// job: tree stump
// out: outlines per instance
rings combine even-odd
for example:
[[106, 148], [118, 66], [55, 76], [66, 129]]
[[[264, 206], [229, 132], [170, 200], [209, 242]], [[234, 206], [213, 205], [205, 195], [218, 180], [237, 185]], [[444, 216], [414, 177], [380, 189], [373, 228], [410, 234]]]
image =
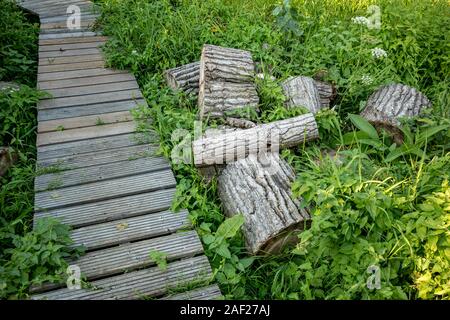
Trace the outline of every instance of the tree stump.
[[230, 217], [236, 214], [242, 214], [245, 219], [243, 230], [248, 251], [252, 254], [267, 254], [279, 252], [285, 245], [297, 242], [298, 238], [294, 232], [302, 231], [306, 222], [310, 217], [308, 210], [300, 207], [300, 201], [292, 197], [291, 185], [295, 177], [294, 172], [290, 166], [275, 153], [267, 153], [258, 155], [250, 154], [248, 157], [227, 165], [222, 171], [218, 178], [218, 192], [226, 215]]
[[310, 113], [300, 116], [270, 123], [259, 125], [249, 129], [244, 129], [225, 133], [210, 137], [203, 138], [193, 141], [192, 146], [193, 151], [194, 163], [197, 167], [228, 163], [244, 158], [250, 154], [255, 154], [268, 151], [274, 152], [278, 152], [279, 148], [289, 148], [317, 138], [319, 135], [317, 125], [313, 114]]
[[200, 66], [200, 62], [196, 62], [188, 64], [182, 66], [167, 70], [164, 73], [166, 81], [169, 87], [175, 90], [179, 90], [183, 91], [187, 93], [192, 93], [193, 95], [197, 95], [199, 90]]
[[399, 127], [400, 123], [399, 118], [404, 117], [411, 117], [419, 115], [423, 109], [431, 106], [431, 103], [428, 98], [414, 88], [401, 84], [389, 84], [381, 87], [369, 97], [364, 110], [361, 113], [362, 116], [377, 127], [379, 128], [383, 128], [395, 135], [401, 134]]
[[321, 109], [326, 108], [330, 108], [331, 103], [333, 102], [336, 96], [336, 91], [335, 87], [331, 84], [326, 82], [315, 80], [314, 79], [314, 83], [318, 91], [319, 96], [320, 106]]
[[314, 80], [309, 77], [299, 76], [289, 78], [281, 84], [283, 89], [283, 92], [286, 98], [285, 104], [287, 108], [296, 107], [303, 107], [307, 108], [310, 112], [314, 114], [318, 112], [321, 108], [319, 93]]
[[251, 53], [247, 51], [210, 45], [205, 45], [203, 48], [200, 63], [200, 72], [198, 104], [200, 111], [200, 118], [208, 117], [213, 118], [222, 117], [228, 111], [243, 108], [252, 108], [257, 110], [259, 99], [254, 82], [255, 73], [255, 69]]

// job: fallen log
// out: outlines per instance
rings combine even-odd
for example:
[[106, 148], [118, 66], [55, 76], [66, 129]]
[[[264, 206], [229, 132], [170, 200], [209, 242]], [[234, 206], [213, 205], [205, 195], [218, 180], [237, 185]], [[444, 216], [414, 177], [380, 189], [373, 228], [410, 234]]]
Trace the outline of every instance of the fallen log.
[[218, 193], [226, 215], [230, 217], [236, 214], [243, 214], [245, 221], [243, 227], [247, 250], [252, 254], [264, 254], [277, 253], [287, 244], [296, 243], [298, 239], [295, 233], [304, 229], [306, 221], [310, 218], [309, 212], [306, 208], [301, 208], [299, 200], [292, 197], [291, 184], [295, 177], [294, 172], [290, 166], [275, 153], [265, 153], [257, 155], [251, 154], [248, 157], [227, 165], [222, 171], [218, 178]]
[[187, 93], [192, 93], [193, 95], [197, 95], [199, 90], [200, 66], [200, 62], [196, 62], [188, 64], [182, 66], [167, 70], [164, 73], [166, 81], [169, 87], [175, 90], [179, 90], [183, 91]]
[[225, 119], [225, 123], [232, 127], [245, 129], [254, 127], [257, 125], [254, 122], [246, 119], [236, 118], [231, 117], [228, 117]]
[[270, 150], [272, 152], [278, 152], [279, 148], [289, 148], [317, 138], [319, 135], [317, 125], [313, 114], [309, 113], [300, 116], [270, 123], [259, 125], [252, 128], [234, 131], [195, 140], [192, 144], [194, 163], [197, 167], [228, 163], [244, 158], [250, 154], [256, 154]]
[[321, 109], [321, 105], [320, 101], [319, 92], [317, 88], [313, 79], [309, 77], [300, 76], [289, 78], [281, 84], [283, 89], [283, 92], [286, 98], [285, 103], [286, 108], [297, 107], [303, 107], [307, 108], [310, 112], [315, 114]]
[[414, 88], [401, 84], [389, 84], [381, 87], [369, 97], [364, 110], [361, 113], [362, 116], [377, 127], [379, 128], [383, 128], [395, 135], [400, 134], [399, 126], [400, 124], [399, 118], [404, 117], [411, 117], [419, 115], [423, 109], [430, 107], [431, 103], [427, 97]]
[[255, 73], [255, 69], [252, 57], [250, 52], [242, 50], [230, 48], [225, 48], [206, 44], [203, 48], [200, 63], [199, 90], [198, 103], [201, 119], [205, 117], [215, 118], [222, 117], [226, 111], [244, 108], [252, 108], [257, 110], [259, 99], [254, 82]]

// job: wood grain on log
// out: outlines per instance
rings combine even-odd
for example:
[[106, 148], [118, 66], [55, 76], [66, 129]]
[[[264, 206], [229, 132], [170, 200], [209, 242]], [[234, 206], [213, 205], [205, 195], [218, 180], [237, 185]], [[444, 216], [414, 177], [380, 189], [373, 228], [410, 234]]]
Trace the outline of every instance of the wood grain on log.
[[310, 112], [315, 114], [321, 109], [321, 105], [320, 101], [319, 92], [315, 84], [315, 82], [312, 78], [303, 76], [289, 78], [282, 83], [283, 92], [286, 98], [285, 104], [287, 108], [296, 107], [303, 107], [307, 108]]
[[369, 97], [365, 108], [361, 113], [362, 116], [375, 125], [386, 129], [391, 132], [396, 134], [399, 133], [398, 127], [400, 124], [399, 117], [411, 117], [419, 115], [423, 109], [431, 106], [431, 103], [428, 98], [414, 88], [401, 84], [389, 84], [381, 87]]
[[318, 91], [320, 104], [321, 108], [329, 108], [331, 104], [331, 102], [335, 99], [336, 95], [336, 91], [335, 87], [331, 84], [326, 82], [314, 80], [314, 83]]
[[226, 166], [218, 178], [218, 192], [226, 215], [231, 216], [241, 213], [245, 219], [243, 230], [248, 251], [252, 254], [279, 252], [286, 244], [296, 242], [298, 238], [293, 231], [302, 231], [305, 223], [310, 217], [307, 209], [301, 208], [299, 200], [293, 198], [291, 192], [291, 185], [295, 176], [291, 167], [275, 153], [251, 155]]
[[279, 148], [289, 148], [317, 138], [319, 136], [316, 122], [313, 114], [309, 113], [300, 116], [257, 126], [249, 129], [239, 130], [196, 140], [192, 143], [194, 162], [197, 167], [219, 164], [229, 163], [244, 158], [250, 154], [256, 154], [267, 151], [278, 152]]
[[187, 93], [191, 93], [197, 96], [199, 89], [200, 67], [200, 62], [196, 62], [188, 64], [182, 66], [167, 70], [164, 73], [166, 81], [169, 87], [175, 90], [181, 90]]
[[213, 118], [222, 117], [226, 111], [242, 108], [252, 108], [257, 109], [259, 99], [254, 82], [255, 72], [251, 53], [247, 51], [210, 45], [205, 45], [203, 48], [200, 63], [200, 74], [198, 104], [200, 111], [200, 118], [209, 117]]

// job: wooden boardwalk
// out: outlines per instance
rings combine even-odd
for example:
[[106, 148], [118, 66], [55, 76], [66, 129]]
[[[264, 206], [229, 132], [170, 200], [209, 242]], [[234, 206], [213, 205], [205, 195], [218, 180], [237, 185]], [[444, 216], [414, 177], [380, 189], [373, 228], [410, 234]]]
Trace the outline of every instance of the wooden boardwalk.
[[[73, 228], [72, 237], [76, 245], [84, 245], [88, 253], [70, 264], [77, 265], [94, 289], [71, 289], [61, 286], [49, 285], [34, 289], [33, 299], [128, 299], [151, 298], [174, 299], [214, 299], [221, 296], [217, 285], [208, 285], [212, 272], [198, 235], [191, 228], [186, 210], [176, 213], [169, 211], [175, 192], [176, 182], [167, 160], [154, 154], [158, 147], [158, 137], [152, 132], [140, 137], [130, 111], [138, 105], [147, 105], [134, 76], [127, 72], [105, 68], [100, 46], [105, 43], [106, 37], [89, 29], [98, 17], [91, 2], [83, 0], [68, 1], [56, 0], [18, 0], [20, 6], [39, 15], [41, 23], [39, 41], [38, 87], [52, 94], [52, 98], [40, 100], [38, 107], [37, 163], [46, 172], [35, 179], [35, 220], [45, 217], [56, 217]], [[81, 28], [73, 31], [66, 27], [68, 5], [77, 5], [81, 10]], [[161, 269], [148, 257], [151, 250], [167, 254], [168, 265], [166, 270]]]

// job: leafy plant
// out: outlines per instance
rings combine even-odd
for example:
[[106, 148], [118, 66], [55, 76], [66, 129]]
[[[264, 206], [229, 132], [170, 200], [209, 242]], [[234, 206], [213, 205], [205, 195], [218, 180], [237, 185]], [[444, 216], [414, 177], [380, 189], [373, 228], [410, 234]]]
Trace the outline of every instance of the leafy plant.
[[149, 258], [156, 263], [159, 269], [163, 271], [166, 271], [167, 269], [167, 254], [163, 252], [154, 250], [156, 251], [151, 251], [149, 254]]

